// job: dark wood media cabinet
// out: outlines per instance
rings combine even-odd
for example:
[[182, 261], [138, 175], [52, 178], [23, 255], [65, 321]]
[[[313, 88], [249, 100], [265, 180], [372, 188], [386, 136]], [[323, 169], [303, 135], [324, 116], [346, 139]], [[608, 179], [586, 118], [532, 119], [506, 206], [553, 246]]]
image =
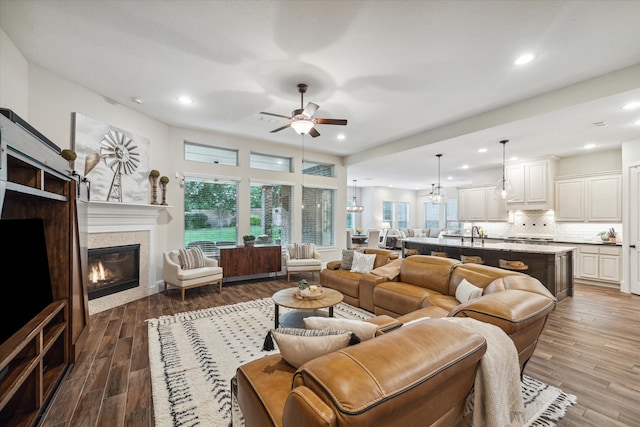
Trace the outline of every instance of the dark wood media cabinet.
[[[89, 335], [89, 317], [86, 284], [88, 183], [69, 171], [69, 163], [61, 157], [61, 151], [50, 141], [9, 110], [0, 109], [0, 219], [41, 218], [44, 222], [44, 230], [53, 301], [0, 345], [0, 425], [33, 426], [37, 424], [70, 365], [76, 361]], [[9, 309], [12, 302], [8, 300], [5, 309]]]
[[280, 272], [282, 264], [282, 247], [274, 245], [264, 245], [266, 246], [230, 247], [220, 247], [220, 265], [223, 269], [223, 273], [224, 277], [248, 276], [253, 275]]

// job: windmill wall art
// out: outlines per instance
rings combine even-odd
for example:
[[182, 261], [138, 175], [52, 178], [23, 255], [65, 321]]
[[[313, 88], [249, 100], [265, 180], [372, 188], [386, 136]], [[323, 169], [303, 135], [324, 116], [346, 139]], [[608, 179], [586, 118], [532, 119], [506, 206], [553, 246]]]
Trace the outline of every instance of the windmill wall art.
[[148, 203], [150, 187], [148, 157], [149, 141], [144, 138], [78, 113], [74, 113], [74, 135], [73, 148], [77, 155], [74, 165], [78, 173], [91, 182], [91, 200], [112, 202], [142, 204]]

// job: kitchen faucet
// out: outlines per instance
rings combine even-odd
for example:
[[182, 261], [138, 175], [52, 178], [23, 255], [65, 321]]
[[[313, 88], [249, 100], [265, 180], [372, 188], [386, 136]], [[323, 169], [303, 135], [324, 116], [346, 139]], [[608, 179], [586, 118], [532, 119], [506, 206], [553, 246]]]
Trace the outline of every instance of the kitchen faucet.
[[471, 233], [471, 242], [473, 245], [474, 239], [474, 232], [477, 232], [479, 237], [480, 237], [480, 231], [478, 226], [472, 226]]

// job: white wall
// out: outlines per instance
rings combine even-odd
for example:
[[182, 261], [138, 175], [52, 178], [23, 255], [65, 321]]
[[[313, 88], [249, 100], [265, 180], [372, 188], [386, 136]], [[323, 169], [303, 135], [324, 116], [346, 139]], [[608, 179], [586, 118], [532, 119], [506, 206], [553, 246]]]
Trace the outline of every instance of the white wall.
[[28, 120], [28, 62], [1, 28], [0, 29], [0, 108], [9, 108], [25, 120]]
[[556, 172], [557, 176], [592, 174], [594, 173], [612, 171], [620, 171], [622, 167], [622, 152], [620, 148], [615, 150], [601, 151], [588, 153], [583, 155], [561, 158], [558, 160]]

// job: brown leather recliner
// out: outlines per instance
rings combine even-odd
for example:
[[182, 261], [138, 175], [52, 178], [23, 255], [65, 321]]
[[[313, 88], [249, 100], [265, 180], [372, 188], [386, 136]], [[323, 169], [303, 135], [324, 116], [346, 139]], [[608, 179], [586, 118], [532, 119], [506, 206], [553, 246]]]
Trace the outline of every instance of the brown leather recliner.
[[315, 358], [296, 369], [289, 365], [277, 354], [258, 359], [239, 367], [233, 380], [239, 405], [244, 417], [246, 427], [258, 427], [273, 426], [296, 427], [364, 425], [387, 426], [456, 426], [469, 425], [471, 414], [464, 415], [467, 399], [473, 386], [479, 362], [486, 350], [486, 341], [482, 336], [462, 326], [440, 319], [432, 319], [406, 326], [359, 344]]
[[[370, 274], [364, 273], [355, 273], [348, 270], [340, 270], [341, 261], [332, 261], [327, 263], [327, 267], [320, 272], [320, 284], [336, 290], [342, 293], [344, 297], [343, 301], [348, 304], [357, 307], [373, 312], [373, 289], [376, 284], [384, 280], [384, 278]], [[382, 266], [399, 257], [398, 253], [391, 250], [371, 248], [363, 248], [362, 251], [366, 254], [375, 254], [376, 258], [374, 264], [374, 268]]]
[[[498, 326], [506, 332], [516, 346], [522, 371], [535, 349], [540, 334], [546, 322], [547, 316], [555, 307], [556, 299], [539, 280], [525, 274], [484, 265], [474, 264], [464, 264], [457, 260], [423, 255], [416, 255], [403, 260], [399, 276], [396, 281], [380, 281], [373, 290], [374, 312], [379, 315], [386, 315], [380, 320], [372, 320], [377, 323], [387, 322], [387, 316], [394, 318], [400, 323], [423, 317], [469, 317]], [[465, 279], [483, 290], [482, 296], [463, 303], [458, 302], [455, 296], [457, 287]]]

